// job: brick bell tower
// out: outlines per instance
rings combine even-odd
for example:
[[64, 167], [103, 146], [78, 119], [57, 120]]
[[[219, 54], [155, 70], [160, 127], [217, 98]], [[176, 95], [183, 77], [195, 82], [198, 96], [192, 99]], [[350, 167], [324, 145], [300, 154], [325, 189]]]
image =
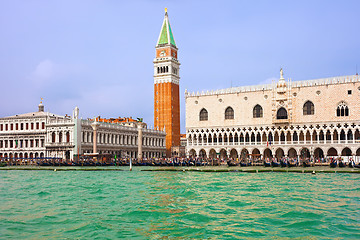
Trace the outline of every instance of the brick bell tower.
[[167, 10], [165, 8], [165, 15], [156, 47], [156, 57], [154, 60], [154, 123], [155, 129], [166, 131], [166, 156], [171, 158], [171, 147], [180, 146], [180, 112], [179, 89], [179, 68], [180, 64], [177, 57], [177, 48], [170, 25]]

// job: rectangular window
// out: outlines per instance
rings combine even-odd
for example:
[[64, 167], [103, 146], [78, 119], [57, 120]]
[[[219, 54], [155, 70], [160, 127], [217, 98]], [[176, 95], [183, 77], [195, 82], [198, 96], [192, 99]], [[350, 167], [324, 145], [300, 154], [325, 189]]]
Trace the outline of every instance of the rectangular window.
[[37, 147], [39, 147], [39, 140], [37, 139], [35, 140], [36, 146]]
[[13, 130], [13, 124], [10, 124], [10, 130]]
[[352, 94], [352, 90], [348, 90], [348, 95], [351, 95]]
[[44, 147], [44, 139], [41, 139], [41, 147]]
[[45, 129], [45, 122], [42, 122], [42, 129]]
[[30, 146], [32, 149], [33, 145], [33, 140], [30, 140]]
[[9, 142], [10, 148], [13, 148], [13, 141], [11, 139]]
[[23, 126], [24, 127], [23, 123], [22, 122], [20, 125], [20, 130], [24, 130]]
[[34, 123], [31, 123], [31, 130], [35, 129], [34, 128]]
[[8, 146], [8, 141], [6, 140], [4, 141], [5, 145], [4, 143], [6, 149]]
[[39, 122], [36, 122], [36, 129], [39, 129]]
[[0, 124], [0, 131], [3, 131], [3, 124]]
[[25, 140], [25, 148], [29, 147], [28, 146], [28, 140]]
[[23, 140], [20, 140], [20, 148], [24, 147], [23, 146]]
[[5, 124], [5, 130], [8, 131], [8, 124]]
[[0, 144], [0, 148], [3, 148], [3, 141], [1, 139]]
[[29, 128], [29, 126], [27, 122], [26, 124], [26, 130], [30, 129]]
[[16, 124], [15, 127], [16, 125], [16, 130], [18, 130], [18, 123], [16, 123]]

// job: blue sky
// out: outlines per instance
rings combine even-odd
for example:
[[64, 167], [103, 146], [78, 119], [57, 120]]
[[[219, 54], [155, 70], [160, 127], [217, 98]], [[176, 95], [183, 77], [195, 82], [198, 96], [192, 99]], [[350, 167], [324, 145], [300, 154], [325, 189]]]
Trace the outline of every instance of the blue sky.
[[280, 66], [284, 69], [284, 76], [294, 81], [356, 74], [356, 64], [360, 70], [360, 36], [359, 17], [360, 1], [304, 1], [212, 1], [176, 0], [172, 1], [158, 0], [107, 1], [39, 0], [0, 0], [0, 76], [1, 86], [0, 117], [35, 111], [42, 96], [46, 110], [58, 114], [70, 114], [75, 106], [80, 107], [80, 115], [84, 118], [96, 116], [109, 117], [127, 116], [142, 117], [149, 126], [153, 125], [153, 61], [155, 54], [155, 46], [164, 16], [164, 7], [168, 8], [170, 22], [179, 51], [180, 69], [181, 120], [182, 132], [185, 132], [185, 114], [184, 91], [199, 91], [265, 83], [279, 77]]

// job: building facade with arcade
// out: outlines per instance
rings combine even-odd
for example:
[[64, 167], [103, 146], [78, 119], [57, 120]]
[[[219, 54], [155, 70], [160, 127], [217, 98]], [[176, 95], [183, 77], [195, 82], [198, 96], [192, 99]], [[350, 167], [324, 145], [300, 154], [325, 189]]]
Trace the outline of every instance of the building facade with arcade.
[[356, 75], [301, 81], [285, 81], [282, 69], [279, 80], [267, 85], [236, 87], [225, 89], [196, 93], [185, 92], [186, 112], [187, 156], [195, 156], [207, 158], [225, 158], [229, 157], [234, 159], [283, 157], [298, 158], [313, 158], [320, 159], [328, 157], [335, 157], [354, 158], [360, 162], [360, 77]]
[[[93, 119], [79, 119], [79, 108], [75, 108], [72, 116], [62, 116], [43, 111], [45, 106], [41, 103], [37, 112], [26, 113], [8, 117], [0, 118], [0, 158], [13, 159], [57, 158], [66, 159], [73, 159], [74, 155], [90, 153], [100, 153], [107, 153], [115, 155], [118, 157], [138, 158], [139, 154], [139, 148], [141, 152], [140, 156], [148, 158], [153, 157], [165, 157], [165, 132], [153, 129], [148, 129], [146, 124], [136, 120], [129, 121], [129, 118], [125, 118], [125, 122], [118, 119], [101, 119], [100, 117]], [[94, 130], [94, 122], [96, 127]]]

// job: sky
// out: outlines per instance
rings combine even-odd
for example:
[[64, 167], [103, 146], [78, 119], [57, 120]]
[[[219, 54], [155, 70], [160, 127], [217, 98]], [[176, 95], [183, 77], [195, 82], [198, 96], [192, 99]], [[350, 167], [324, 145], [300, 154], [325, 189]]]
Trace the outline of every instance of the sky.
[[142, 117], [149, 127], [153, 126], [153, 62], [155, 55], [155, 47], [164, 17], [164, 8], [167, 7], [171, 26], [178, 49], [178, 57], [180, 62], [181, 132], [185, 134], [185, 106], [184, 95], [185, 89], [192, 92], [221, 89], [231, 87], [263, 84], [279, 78], [279, 69], [283, 68], [285, 78], [297, 81], [356, 74], [356, 65], [360, 72], [360, 36], [359, 17], [360, 1], [340, 0], [297, 1], [187, 0], [75, 0], [0, 0], [0, 80], [1, 86], [0, 117], [36, 111], [41, 97], [47, 111], [60, 115], [71, 114], [73, 109], [78, 105], [82, 119], [96, 116], [107, 117]]

